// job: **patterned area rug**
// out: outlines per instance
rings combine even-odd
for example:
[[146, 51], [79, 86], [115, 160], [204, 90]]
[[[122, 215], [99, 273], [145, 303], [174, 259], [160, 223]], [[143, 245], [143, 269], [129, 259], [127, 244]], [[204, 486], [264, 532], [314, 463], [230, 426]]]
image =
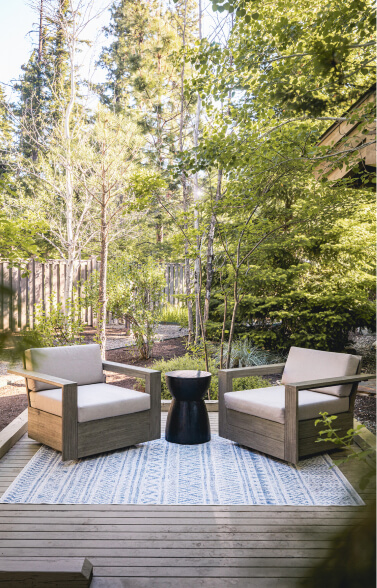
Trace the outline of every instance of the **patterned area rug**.
[[211, 442], [200, 445], [186, 446], [169, 443], [162, 439], [129, 448], [71, 462], [62, 462], [61, 454], [43, 445], [4, 494], [0, 502], [8, 503], [61, 504], [139, 504], [182, 505], [354, 505], [365, 504], [327, 454], [303, 460], [295, 467], [240, 446], [213, 434]]

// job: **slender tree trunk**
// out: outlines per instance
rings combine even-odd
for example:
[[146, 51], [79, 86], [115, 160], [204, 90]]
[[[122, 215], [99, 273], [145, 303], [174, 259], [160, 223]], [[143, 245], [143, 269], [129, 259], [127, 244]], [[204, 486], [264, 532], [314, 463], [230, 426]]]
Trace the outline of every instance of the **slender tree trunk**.
[[[213, 211], [211, 217], [208, 231], [207, 248], [206, 282], [206, 286], [204, 306], [204, 328], [206, 332], [206, 324], [209, 318], [209, 311], [211, 292], [214, 274], [214, 268], [213, 264], [214, 258], [214, 251], [213, 247], [215, 234], [216, 222], [216, 217]], [[215, 202], [216, 205], [221, 198], [222, 179], [223, 170], [219, 168], [218, 175]]]
[[[189, 252], [189, 244], [187, 239], [185, 239], [185, 285], [187, 301], [188, 319], [188, 328], [189, 332], [188, 337], [188, 342], [191, 343], [193, 338], [194, 329], [193, 318], [193, 312], [191, 296], [191, 272]], [[187, 178], [184, 173], [182, 175], [183, 199], [183, 205], [185, 214], [188, 210]], [[185, 233], [188, 227], [187, 221], [184, 225]]]
[[231, 322], [229, 334], [228, 345], [228, 349], [226, 365], [226, 369], [230, 369], [230, 363], [232, 344], [235, 326], [235, 321], [239, 302], [238, 293], [238, 272], [236, 272], [234, 286], [234, 303]]
[[100, 261], [99, 290], [98, 311], [97, 334], [101, 349], [102, 358], [105, 359], [106, 349], [106, 326], [107, 304], [107, 276], [108, 254], [108, 229], [106, 219], [106, 211], [105, 198], [106, 194], [104, 194], [104, 202], [102, 206], [101, 215], [100, 244], [101, 244]]
[[38, 54], [38, 62], [39, 66], [40, 66], [42, 62], [43, 44], [43, 0], [40, 0], [40, 12], [39, 29], [39, 33]]
[[[55, 80], [54, 84], [56, 96], [54, 101], [55, 103], [55, 110], [54, 115], [56, 120], [60, 120], [61, 114], [59, 107], [59, 102], [65, 94], [64, 81], [65, 69], [66, 65], [65, 62], [67, 49], [64, 28], [62, 22], [58, 26], [56, 36], [56, 60], [54, 72]], [[69, 6], [69, 0], [59, 0], [59, 9], [60, 19], [62, 20], [68, 12]]]
[[[196, 232], [196, 258], [194, 264], [194, 281], [195, 303], [195, 343], [198, 343], [200, 335], [200, 309], [198, 305], [200, 298], [200, 280], [201, 282], [200, 270], [201, 240], [199, 234], [199, 214], [197, 205], [200, 198], [198, 177], [198, 173], [195, 173], [193, 179], [193, 189], [194, 211], [194, 228]], [[199, 127], [201, 106], [201, 100], [198, 94], [197, 105], [196, 118], [194, 130], [194, 148], [198, 146]]]
[[[67, 269], [65, 281], [65, 301], [72, 300], [73, 286], [73, 271], [76, 249], [75, 247], [73, 229], [73, 206], [74, 202], [73, 181], [71, 143], [70, 125], [73, 108], [75, 103], [76, 95], [75, 62], [76, 34], [75, 19], [73, 19], [73, 27], [70, 47], [69, 51], [70, 63], [70, 99], [64, 114], [64, 137], [66, 145], [66, 193], [65, 197], [66, 211], [66, 228], [67, 250]], [[66, 316], [70, 314], [71, 309], [69, 304], [65, 304], [65, 311]]]
[[[201, 311], [198, 305], [200, 304], [200, 285], [201, 281], [200, 270], [201, 240], [199, 234], [199, 214], [197, 204], [200, 198], [198, 173], [194, 173], [193, 182], [194, 216], [194, 228], [197, 234], [196, 238], [197, 256], [195, 260], [194, 273], [195, 308], [195, 343], [198, 343], [200, 334], [201, 323], [200, 318], [200, 313]], [[198, 93], [197, 100], [197, 106], [194, 130], [194, 148], [198, 148], [199, 138], [199, 131], [201, 108], [201, 99]], [[202, 40], [202, 19], [201, 0], [198, 1], [198, 16], [199, 40]]]
[[[206, 370], [209, 371], [208, 358], [208, 354], [205, 336], [204, 335], [204, 329], [203, 316], [201, 308], [201, 301], [200, 297], [201, 289], [201, 280], [202, 270], [201, 263], [201, 259], [199, 256], [199, 284], [197, 302], [197, 307], [200, 311], [198, 312], [203, 344]], [[210, 392], [208, 389], [208, 399], [210, 399]]]
[[[191, 280], [190, 269], [189, 246], [187, 239], [185, 239], [185, 280], [188, 315], [188, 324], [189, 332], [188, 341], [191, 342], [193, 334], [193, 319], [191, 295]], [[184, 115], [185, 115], [184, 87], [185, 69], [185, 60], [183, 60], [181, 72], [180, 103], [180, 118], [179, 141], [179, 146], [180, 152], [183, 152], [184, 145], [183, 142]], [[187, 176], [183, 170], [181, 177], [181, 179], [183, 194], [183, 209], [186, 214], [189, 206], [188, 197]], [[187, 0], [185, 0], [183, 25], [182, 42], [183, 49], [185, 52], [186, 42]], [[187, 224], [185, 221], [185, 230], [187, 230]]]
[[224, 310], [223, 321], [221, 338], [220, 347], [220, 369], [223, 369], [223, 354], [225, 335], [226, 326], [227, 310], [227, 296], [225, 291], [224, 294]]
[[[41, 124], [41, 116], [42, 84], [42, 70], [43, 48], [43, 0], [40, 0], [39, 11], [39, 27], [38, 50], [38, 56], [37, 60], [38, 64], [38, 72], [36, 92], [36, 100], [37, 102], [35, 111], [36, 117], [37, 132], [39, 133]], [[34, 142], [32, 150], [32, 161], [36, 162], [38, 158], [38, 148]]]

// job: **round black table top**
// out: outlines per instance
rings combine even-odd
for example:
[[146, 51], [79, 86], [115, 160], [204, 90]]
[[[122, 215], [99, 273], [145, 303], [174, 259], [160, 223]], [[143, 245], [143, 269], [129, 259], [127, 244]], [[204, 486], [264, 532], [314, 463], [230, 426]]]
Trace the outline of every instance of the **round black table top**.
[[166, 371], [165, 376], [176, 378], [194, 379], [199, 378], [207, 377], [212, 375], [210, 372], [198, 370], [175, 370], [177, 371], [167, 372]]

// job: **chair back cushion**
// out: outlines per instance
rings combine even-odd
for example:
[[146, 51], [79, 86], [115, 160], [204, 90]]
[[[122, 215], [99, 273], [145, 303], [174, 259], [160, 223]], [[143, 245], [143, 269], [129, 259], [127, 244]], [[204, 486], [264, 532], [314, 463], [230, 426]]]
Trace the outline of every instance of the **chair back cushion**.
[[[25, 352], [25, 368], [34, 371], [44, 374], [76, 382], [79, 386], [99, 383], [104, 381], [100, 346], [96, 344], [90, 344], [88, 345], [81, 345], [30, 349]], [[50, 385], [45, 383], [28, 380], [28, 388], [34, 392], [56, 388], [56, 385]]]
[[[282, 377], [282, 384], [294, 383], [320, 379], [356, 375], [358, 370], [360, 359], [359, 357], [347, 354], [308, 349], [295, 347], [291, 347]], [[316, 388], [315, 391], [340, 397], [350, 396], [352, 388], [352, 384], [343, 385], [321, 388]]]

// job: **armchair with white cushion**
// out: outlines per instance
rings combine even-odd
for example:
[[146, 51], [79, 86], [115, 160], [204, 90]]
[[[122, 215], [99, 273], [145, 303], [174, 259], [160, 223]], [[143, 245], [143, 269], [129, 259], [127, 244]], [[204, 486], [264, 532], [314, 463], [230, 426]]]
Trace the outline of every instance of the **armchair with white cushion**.
[[[317, 443], [320, 429], [314, 425], [321, 412], [326, 412], [330, 415], [337, 415], [336, 428], [340, 429], [339, 434], [345, 434], [353, 425], [353, 411], [358, 383], [375, 377], [374, 375], [360, 374], [361, 357], [347, 354], [328, 352], [295, 347], [291, 347], [286, 364], [275, 364], [264, 366], [219, 370], [219, 435], [240, 444], [295, 464], [303, 457], [334, 448], [334, 444], [330, 442]], [[232, 392], [232, 380], [239, 377], [282, 374], [281, 385], [257, 389]]]
[[[8, 372], [25, 377], [28, 400], [28, 436], [61, 452], [63, 461], [75, 459], [160, 438], [161, 394], [161, 372], [145, 368], [121, 364], [102, 360], [99, 345], [92, 344], [73, 346], [29, 349], [25, 353], [23, 370], [10, 370]], [[112, 385], [106, 383], [103, 370], [145, 379], [145, 393]]]

